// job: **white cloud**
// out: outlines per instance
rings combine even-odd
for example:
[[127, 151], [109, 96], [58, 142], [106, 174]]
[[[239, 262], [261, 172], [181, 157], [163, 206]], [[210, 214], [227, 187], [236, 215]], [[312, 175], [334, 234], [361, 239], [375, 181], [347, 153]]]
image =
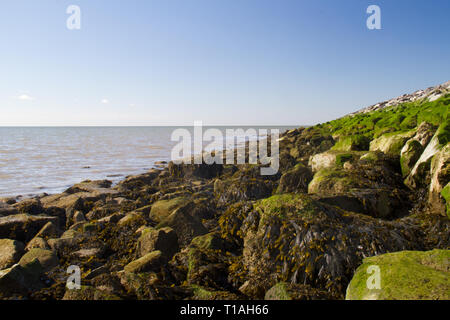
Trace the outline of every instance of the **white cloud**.
[[109, 100], [107, 99], [102, 99], [101, 102], [103, 104], [108, 104], [109, 102]]
[[27, 101], [31, 101], [35, 100], [35, 98], [30, 96], [26, 94], [23, 94], [17, 97], [18, 100]]

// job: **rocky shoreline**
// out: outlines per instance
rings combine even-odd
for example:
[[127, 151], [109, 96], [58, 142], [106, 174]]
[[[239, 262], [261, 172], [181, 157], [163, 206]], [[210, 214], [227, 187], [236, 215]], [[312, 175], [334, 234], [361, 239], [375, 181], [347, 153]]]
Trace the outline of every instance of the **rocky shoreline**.
[[[448, 118], [449, 82], [434, 90], [427, 90], [417, 99], [404, 99], [320, 125], [287, 131], [280, 138], [280, 171], [274, 176], [260, 176], [260, 165], [178, 165], [171, 162], [144, 174], [129, 177], [112, 187], [111, 181], [86, 181], [75, 185], [60, 194], [40, 196], [18, 202], [13, 199], [1, 199], [0, 207], [0, 299], [21, 299], [111, 300], [118, 299], [265, 299], [449, 299], [450, 247], [449, 217], [450, 187], [450, 123]], [[389, 272], [381, 270], [382, 278], [399, 280], [384, 282], [382, 288], [371, 291], [365, 288], [365, 266], [372, 263], [390, 267]], [[81, 271], [81, 290], [71, 290], [66, 287], [69, 266], [78, 266]], [[422, 280], [425, 285], [412, 286], [409, 278]], [[405, 262], [411, 271], [403, 270]]]

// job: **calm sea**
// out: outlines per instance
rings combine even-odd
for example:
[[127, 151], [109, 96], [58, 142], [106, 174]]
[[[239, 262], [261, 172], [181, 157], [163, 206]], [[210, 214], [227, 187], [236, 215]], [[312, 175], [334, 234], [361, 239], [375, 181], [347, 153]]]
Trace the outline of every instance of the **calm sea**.
[[[44, 193], [56, 193], [61, 192], [75, 183], [85, 180], [109, 179], [116, 183], [127, 175], [143, 173], [155, 166], [155, 162], [170, 160], [171, 150], [178, 141], [171, 141], [171, 133], [179, 127], [0, 127], [0, 197], [13, 196], [29, 196]], [[282, 132], [294, 127], [270, 127], [266, 126], [253, 128], [278, 129]], [[243, 143], [246, 137], [241, 137], [238, 143]], [[223, 131], [225, 136], [225, 127], [217, 127]], [[184, 127], [192, 132], [192, 127]], [[207, 130], [208, 126], [202, 129]], [[239, 127], [245, 129], [249, 127]]]

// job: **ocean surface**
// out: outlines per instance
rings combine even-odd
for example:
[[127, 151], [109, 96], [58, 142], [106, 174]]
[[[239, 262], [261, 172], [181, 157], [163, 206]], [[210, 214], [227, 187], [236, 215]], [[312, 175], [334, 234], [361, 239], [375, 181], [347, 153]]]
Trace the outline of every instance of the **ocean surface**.
[[[44, 193], [52, 194], [61, 192], [74, 184], [88, 179], [92, 180], [107, 179], [116, 183], [129, 175], [143, 173], [154, 167], [156, 161], [169, 161], [171, 157], [171, 150], [180, 141], [171, 141], [171, 135], [174, 130], [181, 127], [0, 127], [0, 197], [19, 196], [27, 197]], [[279, 129], [280, 133], [295, 127], [270, 126], [251, 127], [257, 129]], [[245, 130], [250, 127], [217, 127], [225, 136], [226, 128], [241, 128]], [[237, 139], [237, 146], [241, 145], [249, 138], [242, 136]], [[193, 127], [183, 127], [192, 133]], [[249, 139], [257, 139], [256, 135]], [[205, 126], [203, 132], [209, 128]]]

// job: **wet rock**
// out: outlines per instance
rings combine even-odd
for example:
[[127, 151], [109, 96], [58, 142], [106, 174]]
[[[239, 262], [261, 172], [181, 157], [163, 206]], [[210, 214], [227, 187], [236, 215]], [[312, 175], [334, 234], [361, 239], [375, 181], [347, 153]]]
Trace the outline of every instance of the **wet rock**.
[[76, 211], [74, 214], [72, 219], [74, 224], [82, 222], [86, 222], [86, 219], [84, 215], [81, 211]]
[[[413, 227], [396, 222], [388, 222], [344, 211], [337, 208], [316, 202], [306, 195], [290, 195], [286, 194], [272, 197], [258, 202], [255, 206], [258, 218], [247, 221], [252, 223], [244, 225], [241, 229], [244, 234], [243, 264], [248, 267], [248, 277], [257, 283], [257, 279], [277, 279], [295, 284], [307, 284], [317, 288], [327, 288], [332, 295], [343, 297], [346, 286], [355, 269], [360, 263], [362, 258], [387, 252], [418, 248], [422, 248], [420, 236], [411, 236], [419, 232]], [[263, 288], [265, 293], [274, 283], [266, 283], [270, 287]]]
[[24, 213], [32, 215], [37, 215], [45, 212], [39, 199], [28, 199], [20, 202], [14, 205], [14, 206], [17, 210], [20, 213]]
[[80, 301], [87, 300], [120, 300], [119, 296], [102, 291], [90, 286], [81, 286], [80, 290], [76, 289], [72, 289], [74, 290], [67, 289], [64, 295], [63, 300], [76, 300]]
[[282, 175], [277, 191], [279, 193], [290, 193], [303, 192], [307, 192], [308, 188], [308, 185], [312, 179], [313, 175], [310, 169], [306, 167], [302, 164], [297, 164], [295, 167]]
[[124, 180], [118, 183], [118, 184], [115, 188], [115, 189], [120, 190], [130, 190], [139, 189], [152, 184], [155, 178], [156, 179], [159, 175], [161, 170], [157, 170], [153, 169], [146, 173], [141, 175], [129, 176]]
[[241, 178], [222, 180], [217, 179], [214, 184], [214, 192], [218, 198], [218, 203], [222, 205], [234, 202], [252, 200], [261, 199], [270, 196], [277, 185], [273, 181], [265, 179], [260, 179], [243, 177]]
[[51, 222], [57, 223], [58, 219], [57, 217], [43, 216], [33, 216], [25, 214], [19, 214], [15, 215], [11, 215], [6, 217], [0, 217], [0, 238], [4, 238], [18, 240], [23, 242], [27, 242], [33, 238], [46, 223]]
[[35, 237], [26, 245], [25, 249], [28, 251], [31, 249], [35, 248], [46, 249], [50, 249], [50, 248], [46, 240], [40, 237]]
[[7, 239], [0, 239], [0, 270], [8, 268], [17, 263], [24, 251], [24, 244], [19, 241]]
[[42, 272], [42, 268], [38, 260], [36, 259], [30, 263], [26, 265], [22, 266], [20, 264], [16, 264], [10, 268], [0, 271], [0, 296], [8, 296], [13, 294], [17, 294], [26, 295], [31, 292], [43, 288], [43, 284], [40, 279], [40, 276]]
[[184, 205], [189, 201], [187, 198], [183, 197], [178, 197], [167, 200], [161, 200], [156, 202], [152, 204], [150, 212], [150, 219], [156, 222], [161, 222], [164, 218], [168, 217], [171, 213], [180, 207]]
[[375, 217], [386, 219], [390, 219], [406, 215], [411, 207], [407, 189], [405, 189], [402, 183], [402, 178], [396, 171], [388, 159], [381, 155], [373, 154], [377, 157], [369, 161], [366, 157], [350, 163], [346, 162], [343, 167], [336, 167], [321, 169], [314, 176], [308, 187], [308, 193], [313, 195], [322, 201], [330, 204], [338, 206], [345, 210], [366, 214]]
[[[417, 251], [403, 251], [384, 254], [364, 259], [363, 264], [358, 267], [346, 291], [346, 300], [450, 300], [450, 250], [435, 250], [423, 252]], [[379, 272], [379, 276], [378, 281], [374, 276], [375, 272]], [[374, 286], [372, 288], [368, 288], [367, 282]]]
[[32, 248], [20, 259], [19, 263], [21, 266], [25, 266], [30, 263], [36, 259], [38, 260], [44, 272], [49, 271], [58, 265], [59, 261], [57, 255], [51, 250], [42, 249], [38, 248]]
[[229, 286], [228, 281], [228, 265], [231, 264], [231, 257], [221, 254], [215, 250], [203, 249], [193, 246], [189, 246], [189, 247], [176, 254], [170, 263], [178, 270], [183, 270], [183, 274], [188, 284], [204, 286], [217, 289], [222, 289]]
[[222, 173], [223, 169], [223, 165], [213, 163], [215, 164], [209, 165], [204, 163], [200, 164], [176, 164], [171, 161], [168, 165], [168, 169], [171, 176], [179, 178], [183, 177], [186, 178], [198, 178], [209, 179], [217, 177]]
[[35, 237], [39, 237], [45, 239], [59, 237], [61, 233], [58, 228], [56, 224], [53, 222], [47, 222], [42, 228], [36, 235]]
[[116, 223], [120, 221], [121, 219], [125, 217], [125, 214], [121, 213], [115, 213], [111, 215], [100, 219], [97, 221], [100, 223]]
[[190, 214], [193, 210], [193, 206], [191, 202], [189, 204], [176, 210], [166, 218], [159, 224], [157, 225], [157, 229], [168, 227], [172, 228], [176, 233], [178, 238], [178, 242], [180, 246], [185, 246], [189, 244], [192, 240], [194, 238], [200, 235], [206, 234], [208, 231], [200, 221], [196, 218], [191, 216]]
[[135, 212], [130, 212], [118, 221], [117, 225], [120, 226], [131, 226], [135, 228], [140, 227], [138, 226], [146, 225], [146, 220], [139, 214]]
[[314, 288], [308, 285], [296, 284], [292, 284], [284, 282], [279, 282], [274, 286], [267, 291], [265, 295], [265, 300], [329, 300], [334, 298], [326, 291]]
[[69, 194], [64, 193], [60, 194], [53, 195], [41, 198], [40, 200], [44, 208], [55, 207], [64, 209], [68, 210], [71, 209], [75, 211], [78, 210], [85, 210], [84, 202], [88, 201], [95, 202], [100, 198], [90, 193], [82, 192], [81, 193]]
[[69, 194], [73, 194], [83, 192], [91, 193], [96, 192], [102, 193], [105, 192], [109, 192], [112, 190], [105, 190], [110, 188], [112, 184], [112, 182], [108, 180], [103, 180], [93, 181], [87, 180], [80, 183], [74, 185], [66, 190], [65, 193]]
[[179, 250], [178, 242], [178, 238], [176, 232], [172, 229], [168, 227], [159, 229], [147, 228], [142, 231], [137, 244], [137, 251], [140, 257], [154, 251], [160, 251], [163, 257], [170, 260], [175, 253]]
[[149, 253], [138, 259], [131, 262], [125, 266], [124, 271], [130, 273], [140, 273], [152, 271], [159, 271], [164, 262], [161, 251], [154, 251]]
[[10, 205], [6, 203], [0, 202], [0, 217], [4, 216], [8, 216], [11, 215], [18, 214], [18, 210]]
[[191, 242], [190, 246], [193, 247], [206, 250], [213, 250], [217, 251], [217, 250], [225, 252], [232, 250], [234, 246], [230, 242], [223, 238], [219, 232], [212, 232], [207, 234], [194, 238]]

